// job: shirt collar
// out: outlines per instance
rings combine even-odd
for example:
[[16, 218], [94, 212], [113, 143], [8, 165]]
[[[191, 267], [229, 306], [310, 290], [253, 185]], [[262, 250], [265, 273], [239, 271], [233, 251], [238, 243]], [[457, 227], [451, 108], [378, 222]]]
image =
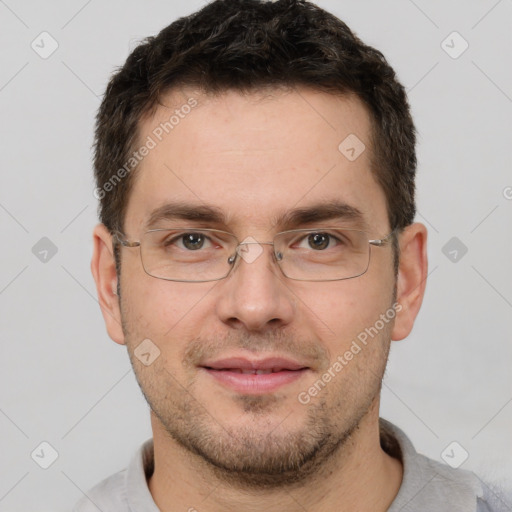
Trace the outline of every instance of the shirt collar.
[[[423, 512], [437, 512], [441, 510], [449, 510], [453, 512], [475, 512], [477, 508], [477, 497], [482, 497], [483, 491], [480, 481], [473, 473], [462, 469], [455, 469], [418, 453], [410, 440], [402, 430], [388, 421], [380, 418], [381, 441], [391, 438], [396, 440], [399, 449], [404, 471], [401, 487], [388, 512], [415, 512], [419, 510]], [[389, 454], [396, 457], [394, 453]]]
[[148, 487], [147, 480], [154, 470], [154, 452], [153, 439], [151, 438], [144, 442], [134, 455], [127, 469], [125, 476], [125, 487], [128, 505], [132, 512], [160, 512], [153, 499]]
[[[403, 431], [385, 419], [379, 419], [381, 445], [388, 454], [402, 461], [404, 472], [401, 486], [388, 512], [415, 512], [419, 510], [423, 512], [437, 512], [441, 510], [449, 510], [453, 512], [474, 512], [477, 508], [477, 497], [482, 497], [483, 493], [482, 485], [476, 475], [468, 471], [453, 468], [417, 453], [412, 443]], [[159, 512], [148, 487], [147, 480], [154, 471], [154, 453], [153, 438], [146, 440], [132, 458], [125, 475], [125, 488], [128, 504], [132, 512]]]

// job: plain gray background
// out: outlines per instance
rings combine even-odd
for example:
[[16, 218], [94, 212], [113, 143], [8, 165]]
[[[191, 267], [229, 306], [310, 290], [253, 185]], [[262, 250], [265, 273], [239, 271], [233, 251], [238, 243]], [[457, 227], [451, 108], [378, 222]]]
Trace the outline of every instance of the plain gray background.
[[[131, 370], [125, 348], [113, 343], [106, 334], [90, 269], [93, 225], [97, 222], [91, 156], [94, 117], [110, 75], [142, 37], [156, 33], [178, 17], [193, 12], [205, 2], [92, 0], [44, 1], [0, 0], [0, 84], [2, 185], [0, 189], [0, 221], [2, 236], [0, 287], [1, 330], [0, 443], [0, 511], [67, 511], [95, 483], [126, 466], [136, 448], [151, 435], [148, 409]], [[382, 396], [382, 416], [396, 423], [410, 436], [418, 450], [438, 460], [449, 443], [457, 441], [455, 455], [470, 454], [462, 467], [473, 470], [489, 481], [509, 486], [512, 473], [512, 346], [511, 342], [512, 284], [512, 192], [511, 151], [512, 75], [512, 4], [511, 0], [453, 1], [449, 2], [418, 0], [362, 1], [318, 0], [318, 4], [339, 16], [366, 42], [383, 51], [407, 89], [418, 131], [418, 219], [428, 226], [430, 270], [425, 301], [411, 337], [393, 344]], [[52, 42], [40, 33], [46, 30], [59, 45], [55, 53], [44, 59], [30, 47], [33, 41], [49, 51]], [[51, 461], [52, 450], [41, 442], [49, 442], [59, 456], [47, 470], [39, 466]], [[40, 253], [49, 245], [48, 238], [58, 252]]]

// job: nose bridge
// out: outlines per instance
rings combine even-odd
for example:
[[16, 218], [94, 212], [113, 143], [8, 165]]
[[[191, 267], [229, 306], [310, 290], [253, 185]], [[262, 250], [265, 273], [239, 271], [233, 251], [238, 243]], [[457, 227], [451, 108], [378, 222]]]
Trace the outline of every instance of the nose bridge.
[[[274, 259], [275, 254], [274, 241], [264, 242], [258, 241], [249, 235], [241, 242], [239, 242], [235, 249], [235, 254], [230, 259], [231, 263], [235, 263], [234, 267], [239, 267], [241, 262], [237, 260], [243, 260], [247, 263], [252, 263], [258, 259], [265, 252], [261, 246], [269, 245], [273, 247], [270, 253], [271, 259]], [[237, 261], [234, 261], [235, 257]]]
[[[271, 322], [285, 324], [291, 321], [294, 309], [292, 298], [286, 286], [280, 281], [284, 278], [274, 257], [273, 242], [259, 242], [249, 237], [238, 244], [235, 257], [234, 267], [222, 286], [222, 290], [217, 305], [217, 311], [220, 318], [225, 322], [233, 324], [243, 324], [247, 330], [262, 330]], [[271, 246], [269, 251], [265, 251], [264, 246]]]
[[243, 245], [247, 245], [251, 244], [258, 245], [274, 245], [274, 242], [263, 242], [247, 240], [246, 238], [246, 241], [239, 242], [238, 246], [236, 247], [238, 248]]

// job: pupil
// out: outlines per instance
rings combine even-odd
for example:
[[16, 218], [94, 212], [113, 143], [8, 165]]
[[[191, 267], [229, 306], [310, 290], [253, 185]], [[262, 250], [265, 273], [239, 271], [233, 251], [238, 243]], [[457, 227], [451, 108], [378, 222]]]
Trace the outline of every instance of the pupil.
[[317, 233], [315, 234], [309, 235], [309, 242], [311, 246], [315, 249], [325, 249], [329, 244], [329, 239], [328, 235], [320, 233], [321, 234]]
[[183, 236], [183, 240], [184, 246], [188, 248], [189, 249], [195, 250], [201, 248], [204, 242], [204, 240], [203, 236], [199, 234], [195, 234], [191, 233]]

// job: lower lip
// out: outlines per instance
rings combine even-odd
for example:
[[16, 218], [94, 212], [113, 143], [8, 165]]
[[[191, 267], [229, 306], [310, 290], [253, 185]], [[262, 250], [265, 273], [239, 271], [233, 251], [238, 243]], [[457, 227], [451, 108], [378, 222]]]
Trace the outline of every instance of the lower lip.
[[214, 370], [206, 368], [201, 368], [207, 373], [223, 385], [239, 393], [252, 394], [262, 394], [272, 392], [285, 385], [297, 381], [309, 370], [305, 369], [290, 371], [283, 371], [266, 374], [244, 374], [227, 370]]

